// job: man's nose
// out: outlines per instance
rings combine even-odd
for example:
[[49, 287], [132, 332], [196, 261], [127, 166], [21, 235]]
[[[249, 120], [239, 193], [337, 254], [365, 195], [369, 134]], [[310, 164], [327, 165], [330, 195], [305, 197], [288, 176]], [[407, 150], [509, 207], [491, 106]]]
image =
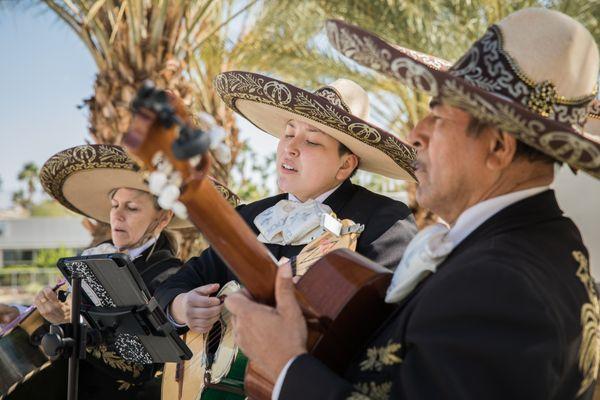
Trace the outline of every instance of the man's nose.
[[427, 145], [431, 129], [433, 125], [433, 116], [429, 115], [419, 121], [409, 133], [407, 137], [409, 143], [417, 149], [422, 148]]

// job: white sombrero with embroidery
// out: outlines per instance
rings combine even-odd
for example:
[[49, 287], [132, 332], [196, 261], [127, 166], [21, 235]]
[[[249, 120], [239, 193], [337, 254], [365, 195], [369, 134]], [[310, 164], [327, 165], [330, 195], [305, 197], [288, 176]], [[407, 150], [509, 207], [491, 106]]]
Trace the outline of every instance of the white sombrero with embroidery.
[[[149, 192], [148, 186], [136, 163], [129, 157], [123, 148], [113, 145], [100, 144], [98, 145], [82, 145], [64, 150], [50, 157], [40, 170], [40, 180], [45, 191], [65, 207], [75, 212], [105, 223], [109, 223], [111, 204], [109, 200], [109, 193], [113, 190], [119, 188], [130, 188]], [[216, 187], [224, 196], [227, 200], [235, 206], [239, 201], [236, 195], [223, 185], [212, 179]], [[179, 229], [193, 226], [190, 221], [174, 217], [168, 227], [172, 229]]]
[[388, 43], [372, 33], [340, 21], [327, 21], [327, 31], [330, 42], [343, 54], [359, 63], [397, 79], [409, 87], [439, 98], [446, 103], [464, 109], [478, 119], [489, 122], [514, 135], [519, 140], [558, 160], [562, 161], [595, 177], [600, 179], [600, 137], [585, 132], [583, 128], [587, 118], [587, 108], [596, 95], [600, 58], [597, 46], [591, 34], [579, 22], [559, 12], [541, 8], [528, 8], [513, 13], [488, 29], [457, 62], [450, 66], [443, 62], [434, 63], [430, 56]]
[[288, 83], [259, 74], [237, 71], [231, 71], [216, 75], [215, 86], [219, 94], [227, 105], [262, 130], [276, 137], [282, 135], [289, 120], [293, 119], [302, 121], [312, 125], [341, 142], [360, 158], [359, 168], [393, 178], [415, 181], [413, 164], [415, 152], [411, 146], [393, 135], [367, 121], [369, 112], [369, 101], [367, 93], [355, 82], [345, 79], [340, 79], [313, 92], [302, 89]]

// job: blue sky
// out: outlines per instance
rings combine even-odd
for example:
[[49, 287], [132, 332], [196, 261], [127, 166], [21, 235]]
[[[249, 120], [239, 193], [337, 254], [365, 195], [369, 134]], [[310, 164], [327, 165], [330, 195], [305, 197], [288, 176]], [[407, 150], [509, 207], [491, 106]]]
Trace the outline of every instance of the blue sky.
[[[10, 206], [11, 193], [24, 186], [17, 181], [17, 173], [26, 162], [35, 161], [40, 167], [45, 160], [58, 151], [84, 143], [88, 139], [86, 110], [76, 108], [92, 94], [96, 67], [85, 47], [71, 30], [43, 6], [26, 9], [2, 5], [0, 9], [0, 115], [0, 176], [2, 183], [0, 190], [0, 209]], [[250, 124], [240, 121], [242, 137], [250, 138], [254, 148], [262, 154], [268, 154], [275, 150], [276, 140], [264, 134], [256, 134], [257, 130]]]

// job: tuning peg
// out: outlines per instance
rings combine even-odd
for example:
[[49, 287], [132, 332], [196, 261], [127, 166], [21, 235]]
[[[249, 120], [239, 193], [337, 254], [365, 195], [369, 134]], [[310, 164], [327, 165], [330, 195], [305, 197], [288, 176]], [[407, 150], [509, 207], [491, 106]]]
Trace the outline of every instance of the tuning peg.
[[179, 159], [188, 159], [205, 153], [210, 146], [211, 143], [210, 136], [198, 129], [193, 129], [189, 127], [185, 127], [181, 129], [179, 138], [173, 143], [172, 148], [175, 157]]

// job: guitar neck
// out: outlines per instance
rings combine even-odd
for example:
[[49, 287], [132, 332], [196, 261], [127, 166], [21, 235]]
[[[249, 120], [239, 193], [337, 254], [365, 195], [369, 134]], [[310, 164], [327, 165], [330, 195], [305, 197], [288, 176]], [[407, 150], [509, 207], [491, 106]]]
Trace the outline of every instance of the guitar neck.
[[180, 199], [187, 208], [190, 221], [200, 229], [213, 248], [255, 299], [268, 304], [274, 304], [274, 285], [277, 266], [268, 249], [256, 239], [256, 235], [236, 211], [223, 197], [208, 179], [191, 181], [186, 187]]

